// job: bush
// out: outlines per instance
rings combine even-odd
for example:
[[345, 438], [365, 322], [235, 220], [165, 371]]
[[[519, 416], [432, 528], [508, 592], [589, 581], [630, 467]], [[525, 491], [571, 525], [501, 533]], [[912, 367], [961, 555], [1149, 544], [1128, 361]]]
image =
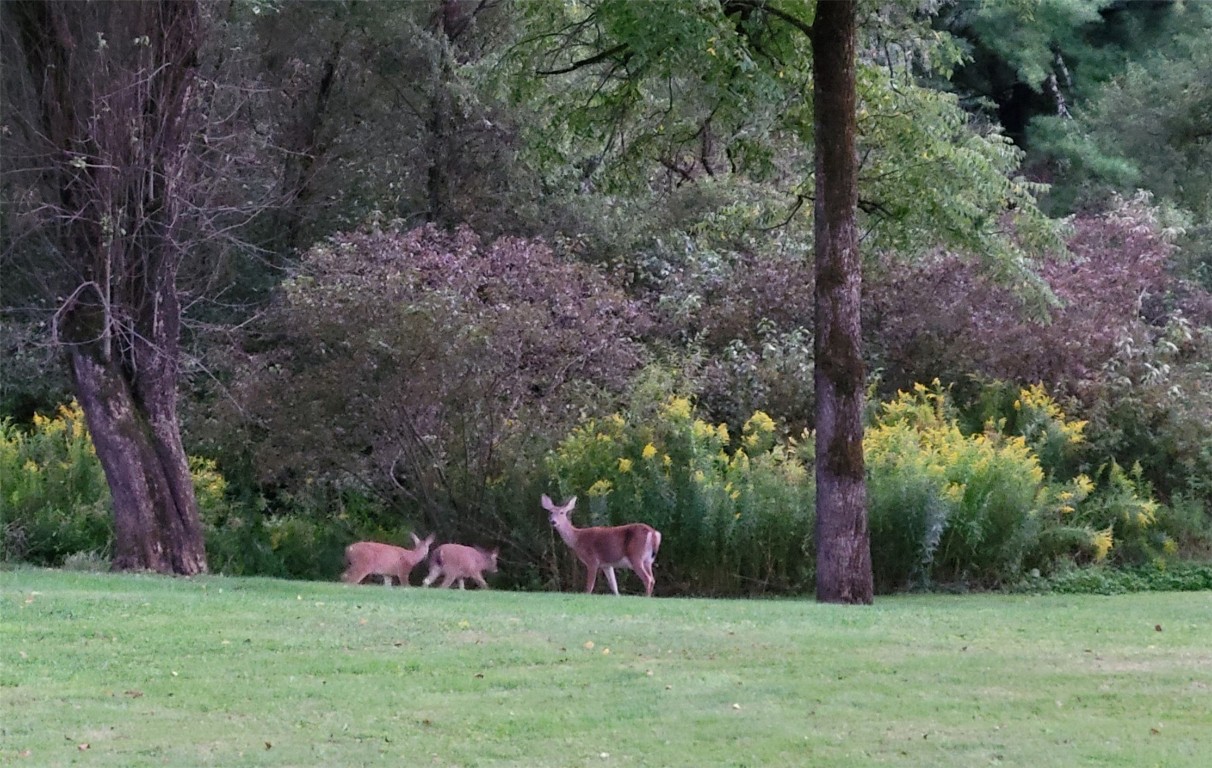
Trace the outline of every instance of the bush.
[[919, 384], [881, 406], [865, 437], [873, 563], [878, 588], [891, 589], [951, 580], [987, 587], [1013, 583], [1030, 567], [1046, 573], [1076, 564], [1104, 563], [1131, 564], [1173, 557], [1177, 547], [1159, 521], [1197, 536], [1193, 510], [1172, 514], [1155, 501], [1138, 467], [1127, 473], [1111, 462], [1096, 473], [1097, 482], [1075, 470], [1084, 437], [1085, 422], [1070, 420], [1040, 385], [1020, 389], [1011, 402], [1002, 385], [991, 385], [978, 403], [985, 420], [981, 431], [964, 431], [946, 391], [936, 381], [932, 387]]
[[[93, 568], [108, 560], [113, 541], [112, 504], [109, 488], [92, 443], [81, 407], [74, 401], [60, 406], [52, 417], [35, 413], [30, 430], [21, 430], [5, 419], [0, 426], [0, 559], [29, 562], [36, 565]], [[203, 524], [226, 515], [226, 482], [210, 460], [190, 457], [190, 467]]]
[[59, 566], [69, 556], [79, 552], [109, 553], [112, 540], [112, 516], [109, 490], [87, 430], [82, 410], [73, 402], [59, 407], [53, 416], [34, 414], [32, 428], [27, 433], [6, 420], [0, 423], [0, 523], [3, 529], [0, 554], [4, 560], [20, 560], [44, 566]]
[[[725, 424], [712, 425], [696, 417], [690, 399], [675, 395], [658, 404], [633, 404], [633, 414], [588, 420], [567, 436], [549, 456], [548, 467], [565, 497], [578, 494], [583, 500], [581, 525], [608, 525], [643, 521], [663, 532], [658, 589], [705, 594], [795, 593], [811, 588], [813, 577], [814, 488], [808, 467], [812, 457], [807, 447], [781, 437], [773, 420], [762, 412], [754, 413], [734, 440]], [[581, 574], [571, 576], [571, 561], [564, 557], [563, 580], [578, 584]]]
[[1038, 539], [1038, 505], [1044, 494], [1044, 475], [1037, 458], [1021, 436], [1005, 436], [995, 430], [965, 436], [952, 415], [945, 391], [936, 383], [932, 389], [922, 384], [882, 405], [864, 440], [869, 479], [869, 514], [872, 533], [873, 564], [879, 585], [886, 588], [939, 580], [994, 585], [1019, 575], [1023, 561]]

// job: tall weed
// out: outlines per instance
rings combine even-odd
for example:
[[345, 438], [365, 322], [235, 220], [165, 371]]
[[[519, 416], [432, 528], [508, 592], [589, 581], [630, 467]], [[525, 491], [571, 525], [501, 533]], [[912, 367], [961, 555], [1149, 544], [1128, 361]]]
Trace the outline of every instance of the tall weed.
[[734, 439], [725, 424], [713, 425], [697, 417], [690, 399], [674, 395], [653, 408], [636, 410], [645, 416], [631, 419], [620, 414], [589, 420], [573, 430], [548, 457], [548, 468], [565, 496], [580, 495], [587, 513], [578, 525], [611, 525], [642, 520], [663, 532], [658, 588], [706, 594], [741, 594], [802, 591], [812, 584], [814, 500], [810, 447], [779, 435], [777, 426], [767, 414], [756, 411]]

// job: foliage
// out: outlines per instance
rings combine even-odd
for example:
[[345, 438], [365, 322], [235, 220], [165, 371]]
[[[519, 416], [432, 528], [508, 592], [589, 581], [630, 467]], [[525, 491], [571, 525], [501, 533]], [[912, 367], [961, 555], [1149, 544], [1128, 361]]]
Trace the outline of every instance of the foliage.
[[1063, 570], [1048, 577], [1030, 576], [1014, 588], [1019, 591], [1044, 592], [1063, 594], [1091, 594], [1106, 595], [1142, 592], [1179, 592], [1212, 590], [1212, 566], [1196, 564], [1183, 564], [1161, 567], [1150, 564], [1131, 567], [1118, 567], [1096, 566]]
[[[976, 431], [995, 411], [1014, 422], [1018, 417], [1010, 407], [1022, 383], [1045, 382], [1076, 417], [1088, 422], [1082, 471], [1091, 472], [1113, 459], [1126, 468], [1138, 463], [1162, 500], [1180, 493], [1212, 510], [1207, 482], [1212, 431], [1212, 383], [1208, 361], [1211, 295], [1172, 274], [1175, 233], [1147, 195], [1121, 200], [1105, 213], [1077, 217], [1070, 243], [1073, 259], [1045, 263], [1040, 271], [1061, 303], [1046, 324], [1024, 319], [1021, 304], [953, 258], [938, 255], [913, 266], [893, 265], [867, 282], [866, 315], [882, 386], [903, 388], [932, 375], [954, 383], [976, 416], [966, 427]], [[1002, 390], [988, 383], [998, 380], [1014, 383]]]
[[61, 564], [66, 557], [79, 552], [108, 552], [113, 534], [109, 490], [79, 406], [74, 402], [59, 408], [52, 417], [35, 414], [31, 430], [27, 433], [6, 420], [0, 424], [0, 520], [3, 524], [3, 559], [50, 565]]
[[697, 417], [690, 398], [675, 395], [657, 403], [632, 402], [632, 412], [584, 422], [563, 439], [548, 458], [548, 468], [564, 496], [578, 495], [589, 517], [573, 523], [581, 526], [647, 522], [662, 532], [663, 540], [658, 562], [658, 590], [707, 594], [741, 594], [801, 592], [811, 586], [814, 548], [812, 542], [814, 500], [810, 443], [782, 438], [773, 419], [762, 411], [754, 412], [734, 438], [725, 423], [713, 425]]
[[[311, 249], [298, 273], [285, 284], [279, 300], [245, 336], [245, 355], [229, 364], [231, 406], [223, 403], [195, 430], [236, 463], [246, 450], [256, 483], [271, 503], [268, 515], [293, 514], [285, 498], [361, 493], [375, 501], [378, 524], [395, 530], [415, 527], [460, 540], [492, 542], [510, 537], [523, 509], [538, 518], [533, 495], [526, 507], [521, 493], [534, 484], [548, 439], [583, 413], [591, 413], [620, 392], [644, 354], [634, 338], [645, 330], [646, 317], [600, 270], [558, 259], [542, 242], [512, 238], [483, 243], [473, 232], [371, 225]], [[307, 501], [307, 515], [317, 520], [337, 512]]]
[[[814, 194], [812, 80], [811, 54], [805, 30], [814, 10], [808, 2], [782, 3], [776, 11], [751, 3], [567, 3], [557, 1], [527, 4], [528, 23], [539, 32], [518, 48], [524, 73], [538, 71], [544, 79], [525, 78], [521, 96], [550, 104], [551, 119], [535, 122], [529, 145], [544, 148], [551, 172], [587, 166], [583, 178], [616, 193], [652, 187], [650, 164], [659, 163], [677, 186], [740, 175], [784, 194], [782, 202], [771, 204], [758, 197], [768, 224], [793, 220]], [[859, 100], [860, 206], [872, 235], [871, 248], [898, 248], [910, 252], [940, 241], [977, 256], [988, 274], [1044, 304], [1049, 300], [1030, 270], [1030, 260], [1061, 247], [1055, 226], [1041, 214], [1033, 198], [1045, 188], [1014, 175], [1023, 154], [995, 128], [969, 120], [954, 96], [921, 85], [922, 74], [946, 78], [961, 56], [951, 37], [924, 30], [914, 14], [893, 8], [864, 17], [858, 79]]]
[[[0, 308], [0, 348], [4, 357], [0, 369], [0, 418], [10, 418], [17, 424], [29, 424], [35, 412], [53, 410], [56, 404], [69, 400], [69, 381], [59, 359], [41, 337], [44, 330], [33, 322], [23, 321], [5, 308]], [[4, 298], [9, 298], [9, 290], [2, 293]], [[5, 269], [6, 289], [9, 274]]]
[[1128, 474], [1112, 463], [1091, 477], [1072, 471], [1084, 440], [1085, 422], [1071, 420], [1040, 385], [1021, 389], [1010, 408], [1012, 418], [990, 409], [980, 431], [966, 433], [946, 391], [936, 381], [932, 388], [920, 384], [881, 405], [864, 442], [869, 474], [873, 558], [878, 580], [886, 590], [912, 584], [959, 581], [975, 585], [1012, 584], [1029, 567], [1051, 571], [1067, 563], [1138, 562], [1142, 557], [1171, 558], [1178, 548], [1156, 525], [1161, 508], [1137, 470]]
[[1091, 92], [1090, 98], [1076, 104], [1071, 117], [1042, 117], [1033, 122], [1029, 136], [1035, 154], [1052, 169], [1059, 183], [1051, 205], [1060, 208], [1102, 204], [1110, 191], [1128, 195], [1139, 188], [1151, 191], [1158, 199], [1195, 213], [1203, 221], [1212, 213], [1212, 190], [1206, 170], [1212, 160], [1206, 137], [1207, 114], [1212, 104], [1212, 54], [1205, 44], [1212, 27], [1212, 10], [1204, 3], [1175, 4], [1172, 14], [1181, 18], [1181, 24], [1160, 47], [1135, 56]]
[[882, 405], [863, 442], [869, 473], [873, 561], [879, 582], [886, 588], [897, 588], [909, 582], [963, 581], [987, 585], [1001, 583], [1017, 575], [1039, 532], [1037, 516], [1039, 504], [1046, 494], [1043, 469], [1022, 436], [1004, 436], [994, 430], [967, 436], [958, 429], [944, 390], [936, 383], [932, 389], [922, 385]]
[[[51, 417], [36, 413], [28, 432], [5, 420], [0, 423], [0, 560], [12, 560], [44, 565], [62, 565], [73, 559], [107, 559], [114, 540], [110, 493], [80, 406], [73, 401], [59, 407]], [[225, 508], [226, 483], [211, 461], [190, 457], [190, 467], [200, 511], [207, 516], [219, 515]]]

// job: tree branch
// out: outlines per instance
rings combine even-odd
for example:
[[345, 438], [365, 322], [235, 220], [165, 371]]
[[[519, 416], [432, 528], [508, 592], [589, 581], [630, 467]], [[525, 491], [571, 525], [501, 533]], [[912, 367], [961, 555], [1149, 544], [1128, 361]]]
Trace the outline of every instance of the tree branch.
[[629, 58], [628, 44], [621, 43], [613, 47], [588, 58], [576, 61], [564, 68], [549, 70], [540, 70], [535, 73], [544, 76], [565, 74], [587, 66], [591, 66], [599, 63], [619, 53], [626, 53], [625, 58]]

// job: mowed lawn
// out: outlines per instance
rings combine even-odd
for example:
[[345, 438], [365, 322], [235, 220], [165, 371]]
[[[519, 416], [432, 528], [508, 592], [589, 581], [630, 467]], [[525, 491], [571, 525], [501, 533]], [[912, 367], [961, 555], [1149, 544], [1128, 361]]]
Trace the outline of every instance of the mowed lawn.
[[0, 765], [175, 766], [872, 766], [1212, 766], [1212, 593], [1154, 593], [1119, 596], [913, 596], [882, 598], [872, 607], [824, 606], [808, 600], [718, 600], [411, 589], [216, 577], [186, 579], [22, 569], [0, 571]]

